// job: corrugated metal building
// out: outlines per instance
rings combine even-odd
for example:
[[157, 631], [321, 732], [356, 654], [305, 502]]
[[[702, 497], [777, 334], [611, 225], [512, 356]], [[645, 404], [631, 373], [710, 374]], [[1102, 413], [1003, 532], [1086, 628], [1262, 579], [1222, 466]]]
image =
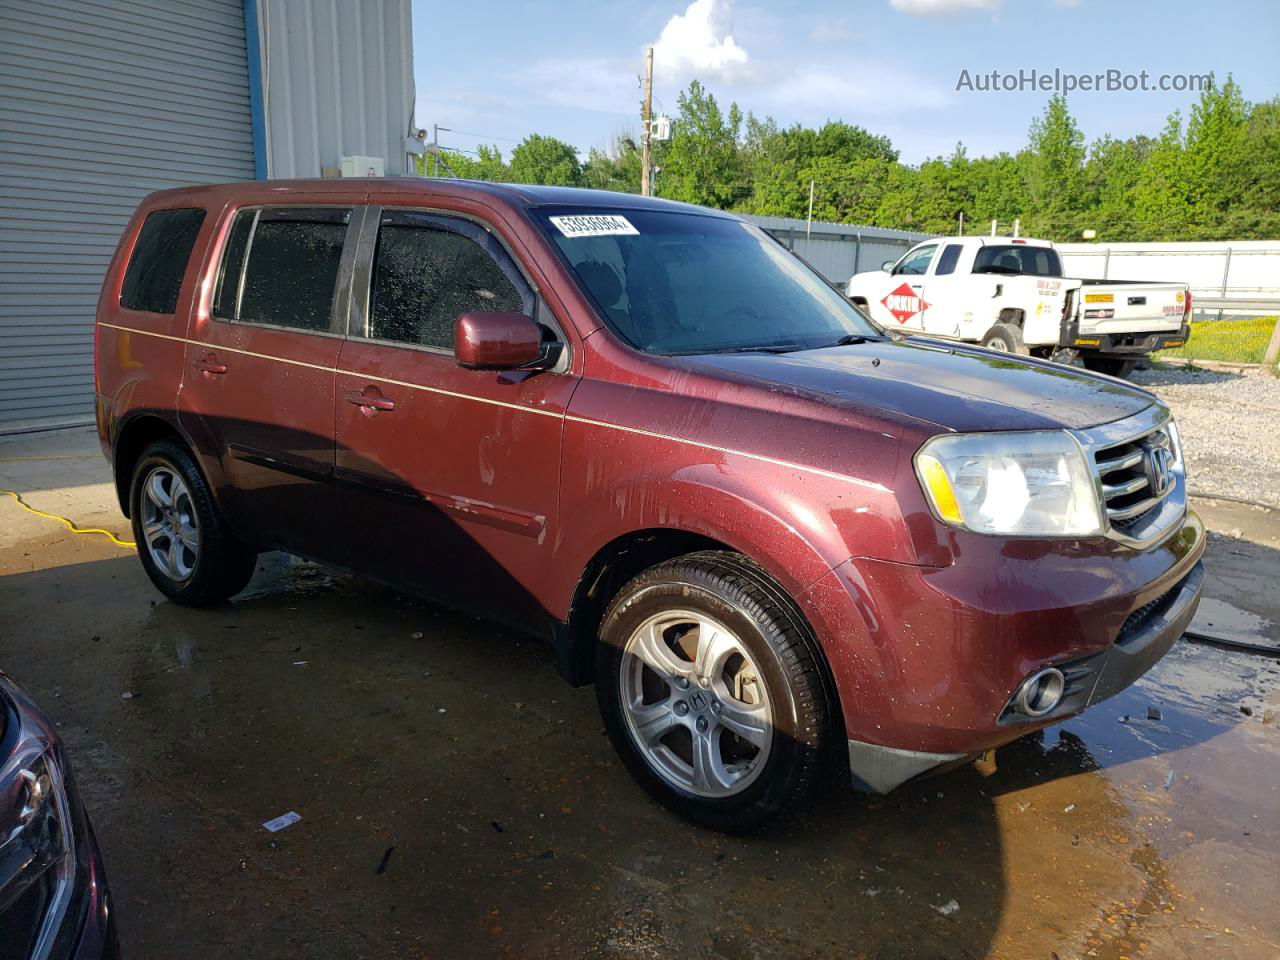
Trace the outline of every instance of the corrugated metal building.
[[153, 190], [193, 183], [276, 177], [337, 175], [344, 155], [378, 157], [389, 176], [406, 172], [413, 99], [409, 0], [366, 0], [358, 4], [311, 0], [0, 0], [0, 433], [92, 422], [92, 324], [101, 279], [119, 235], [138, 200]]

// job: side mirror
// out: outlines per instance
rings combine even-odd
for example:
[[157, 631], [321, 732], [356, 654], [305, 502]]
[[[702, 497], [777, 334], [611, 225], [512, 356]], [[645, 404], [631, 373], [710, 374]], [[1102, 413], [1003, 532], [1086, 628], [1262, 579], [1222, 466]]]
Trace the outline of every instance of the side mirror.
[[527, 315], [511, 312], [477, 312], [465, 312], [456, 318], [454, 328], [454, 352], [456, 361], [460, 366], [471, 369], [494, 370], [514, 369], [533, 365], [546, 358], [548, 352], [542, 340], [542, 329]]
[[895, 261], [891, 260], [887, 260], [882, 263], [881, 268], [882, 272], [891, 273], [894, 265]]

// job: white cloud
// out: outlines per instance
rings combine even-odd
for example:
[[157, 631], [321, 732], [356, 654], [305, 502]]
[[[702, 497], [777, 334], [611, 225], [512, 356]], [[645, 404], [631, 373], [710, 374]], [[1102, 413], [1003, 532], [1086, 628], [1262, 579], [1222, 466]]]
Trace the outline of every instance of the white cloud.
[[693, 0], [684, 13], [671, 16], [654, 45], [655, 69], [667, 73], [683, 74], [695, 72], [701, 75], [731, 80], [750, 74], [749, 55], [736, 41], [733, 35], [732, 0]]
[[1002, 0], [890, 0], [891, 7], [899, 11], [917, 17], [932, 17], [976, 10], [996, 10], [1001, 4]]

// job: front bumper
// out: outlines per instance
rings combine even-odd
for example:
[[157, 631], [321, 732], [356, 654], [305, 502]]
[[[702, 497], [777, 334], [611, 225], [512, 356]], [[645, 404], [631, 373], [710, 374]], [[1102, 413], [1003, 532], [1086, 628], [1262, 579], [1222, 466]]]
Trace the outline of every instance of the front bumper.
[[1078, 322], [1074, 321], [1064, 325], [1058, 346], [1090, 353], [1140, 356], [1164, 349], [1184, 346], [1190, 340], [1190, 326], [1184, 323], [1177, 332], [1103, 334], [1080, 331]]
[[[855, 782], [882, 793], [925, 771], [960, 762], [1085, 709], [1132, 684], [1169, 650], [1194, 616], [1203, 585], [1204, 526], [1192, 510], [1158, 543], [1140, 551], [1104, 538], [1048, 542], [956, 534], [950, 547], [957, 561], [944, 567], [924, 567], [856, 557], [837, 568], [803, 594], [802, 606], [823, 642], [840, 700]], [[1069, 681], [1061, 702], [1048, 714], [1032, 718], [1010, 709], [1013, 696], [1024, 680], [1048, 666], [1063, 670]]]
[[[1204, 573], [1203, 561], [1198, 561], [1184, 580], [1163, 596], [1132, 613], [1114, 643], [1101, 652], [1076, 661], [1052, 664], [1065, 672], [1068, 682], [1062, 699], [1052, 711], [1034, 719], [1018, 713], [1010, 700], [997, 721], [1010, 732], [1005, 741], [1076, 714], [1088, 707], [1121, 692], [1147, 672], [1171, 649], [1193, 619], [1203, 591]], [[882, 794], [921, 774], [965, 762], [982, 752], [934, 753], [893, 748], [851, 739], [848, 743], [850, 767], [855, 787]]]

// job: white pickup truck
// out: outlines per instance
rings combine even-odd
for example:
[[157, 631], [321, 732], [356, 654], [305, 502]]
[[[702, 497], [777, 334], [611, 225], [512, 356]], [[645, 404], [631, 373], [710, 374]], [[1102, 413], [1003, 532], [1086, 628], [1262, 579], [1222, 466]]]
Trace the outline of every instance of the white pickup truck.
[[880, 271], [855, 274], [844, 292], [883, 327], [978, 344], [993, 350], [1035, 355], [1067, 363], [1079, 358], [1088, 369], [1122, 377], [1131, 372], [1139, 357], [1163, 348], [1183, 345], [1188, 339], [1192, 296], [1183, 283], [1065, 279], [1060, 257], [1050, 242], [1028, 238], [990, 237], [945, 237], [920, 242], [895, 262], [887, 260]]

